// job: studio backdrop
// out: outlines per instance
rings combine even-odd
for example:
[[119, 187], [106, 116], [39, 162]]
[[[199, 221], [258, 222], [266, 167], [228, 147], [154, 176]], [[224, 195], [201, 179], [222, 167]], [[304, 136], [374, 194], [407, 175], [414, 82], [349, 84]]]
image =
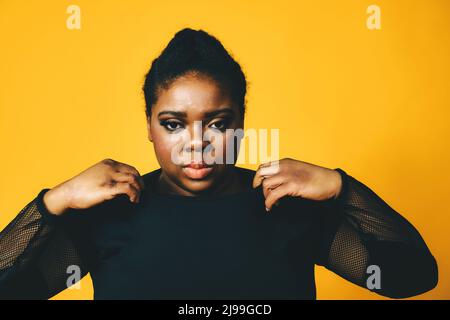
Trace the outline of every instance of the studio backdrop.
[[[111, 158], [134, 166], [143, 174], [159, 167], [151, 144], [147, 139], [143, 82], [151, 63], [177, 31], [186, 27], [205, 30], [218, 38], [242, 66], [249, 82], [245, 128], [279, 129], [280, 157], [290, 157], [332, 168], [339, 167], [366, 184], [418, 228], [439, 264], [439, 284], [435, 289], [415, 298], [426, 299], [450, 299], [450, 211], [448, 204], [450, 193], [450, 124], [450, 2], [446, 0], [270, 1], [200, 1], [32, 0], [22, 1], [0, 0], [0, 228], [4, 227], [44, 187], [52, 187], [104, 158]], [[317, 299], [385, 299], [380, 296], [356, 286], [321, 267], [316, 267]], [[93, 292], [89, 275], [81, 281], [80, 286], [58, 294], [54, 299], [91, 299]], [[247, 163], [244, 167], [256, 169], [259, 163]]]

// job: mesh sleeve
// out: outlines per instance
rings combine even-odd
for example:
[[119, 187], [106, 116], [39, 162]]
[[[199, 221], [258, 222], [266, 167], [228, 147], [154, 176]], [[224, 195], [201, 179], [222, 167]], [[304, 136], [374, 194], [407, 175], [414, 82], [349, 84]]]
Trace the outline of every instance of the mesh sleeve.
[[[436, 286], [438, 279], [438, 271], [436, 261], [418, 231], [408, 221], [392, 208], [368, 187], [351, 176], [341, 169], [337, 167], [342, 179], [342, 190], [336, 199], [331, 200], [329, 223], [323, 230], [328, 230], [322, 238], [326, 243], [322, 247], [317, 264], [324, 266], [344, 278], [360, 286], [374, 291], [381, 295], [396, 298], [403, 298], [413, 296], [430, 290]], [[370, 266], [375, 266], [379, 268], [379, 283], [377, 287], [368, 286], [369, 277], [374, 274]]]
[[[43, 195], [50, 189], [43, 189], [38, 196], [25, 206], [0, 234], [0, 299], [47, 299], [67, 288], [67, 281], [69, 276], [75, 274], [68, 267], [74, 265], [80, 268], [80, 280], [88, 271], [87, 259], [82, 256], [82, 243], [77, 236], [78, 227], [74, 220], [61, 216], [55, 216], [49, 213], [43, 202]], [[74, 280], [73, 276], [70, 281]]]

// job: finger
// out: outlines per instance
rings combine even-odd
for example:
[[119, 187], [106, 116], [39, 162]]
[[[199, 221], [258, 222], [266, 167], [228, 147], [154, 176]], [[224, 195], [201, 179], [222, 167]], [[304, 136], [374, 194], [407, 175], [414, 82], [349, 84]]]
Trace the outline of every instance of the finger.
[[274, 189], [281, 185], [283, 182], [283, 178], [279, 175], [272, 175], [274, 176], [270, 176], [263, 179], [262, 184], [263, 189], [264, 197], [267, 197], [268, 193], [269, 193], [270, 189]]
[[252, 185], [254, 189], [255, 188], [258, 187], [262, 182], [264, 178], [264, 177], [260, 175], [259, 170], [257, 170], [253, 179]]
[[283, 197], [289, 194], [289, 187], [287, 184], [283, 184], [278, 187], [270, 190], [265, 200], [266, 211], [270, 211], [271, 210], [275, 202], [276, 202]]
[[258, 168], [273, 166], [278, 166], [280, 161], [281, 160], [273, 160], [275, 161], [270, 161], [260, 164], [260, 166]]
[[261, 176], [270, 176], [279, 173], [279, 165], [277, 165], [273, 164], [275, 165], [270, 165], [262, 167], [261, 167], [257, 170], [259, 171]]
[[264, 164], [260, 166], [260, 167], [256, 172], [252, 183], [253, 187], [254, 188], [258, 187], [262, 182], [263, 179], [270, 176], [277, 174], [279, 171], [279, 166], [277, 165]]
[[113, 180], [116, 182], [129, 183], [133, 185], [138, 191], [142, 191], [142, 187], [140, 183], [139, 182], [139, 178], [134, 174], [130, 172], [116, 172], [113, 176]]
[[116, 171], [124, 173], [130, 173], [137, 177], [137, 181], [141, 189], [145, 189], [143, 188], [145, 187], [143, 179], [140, 174], [138, 170], [134, 167], [124, 163], [118, 162], [116, 162], [116, 166], [115, 167]]
[[111, 188], [111, 195], [116, 196], [122, 194], [127, 194], [131, 202], [135, 202], [135, 203], [139, 202], [140, 194], [139, 190], [137, 189], [131, 184], [127, 182], [118, 182], [112, 187]]
[[123, 168], [124, 171], [126, 172], [130, 172], [136, 176], [138, 184], [140, 185], [141, 189], [144, 189], [145, 185], [143, 179], [140, 174], [138, 170], [134, 167], [127, 164], [121, 163], [120, 163], [119, 167], [119, 171]]

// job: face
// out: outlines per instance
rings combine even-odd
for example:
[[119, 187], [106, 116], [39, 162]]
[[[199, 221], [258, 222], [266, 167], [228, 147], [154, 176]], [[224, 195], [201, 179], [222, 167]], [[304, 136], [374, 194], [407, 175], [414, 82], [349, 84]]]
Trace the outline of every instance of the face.
[[217, 188], [227, 180], [227, 175], [237, 159], [237, 145], [233, 130], [243, 128], [243, 117], [239, 109], [231, 100], [228, 94], [213, 80], [204, 76], [191, 74], [177, 78], [168, 88], [159, 90], [157, 102], [152, 106], [151, 114], [147, 119], [149, 140], [153, 143], [156, 156], [162, 169], [162, 179], [180, 194], [193, 195]]

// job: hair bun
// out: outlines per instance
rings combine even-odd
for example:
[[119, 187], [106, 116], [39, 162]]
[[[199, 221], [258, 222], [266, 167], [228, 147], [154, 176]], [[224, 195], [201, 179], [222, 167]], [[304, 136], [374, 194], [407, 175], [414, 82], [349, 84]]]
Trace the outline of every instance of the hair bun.
[[239, 64], [230, 55], [218, 39], [202, 30], [194, 30], [190, 28], [184, 28], [176, 33], [162, 52], [159, 57], [154, 60], [151, 68], [146, 77], [143, 89], [146, 101], [146, 112], [149, 116], [151, 107], [157, 101], [157, 89], [162, 87], [164, 88], [179, 77], [189, 72], [197, 72], [208, 76], [215, 80], [228, 90], [231, 98], [241, 109], [243, 115], [245, 108], [246, 80]]

